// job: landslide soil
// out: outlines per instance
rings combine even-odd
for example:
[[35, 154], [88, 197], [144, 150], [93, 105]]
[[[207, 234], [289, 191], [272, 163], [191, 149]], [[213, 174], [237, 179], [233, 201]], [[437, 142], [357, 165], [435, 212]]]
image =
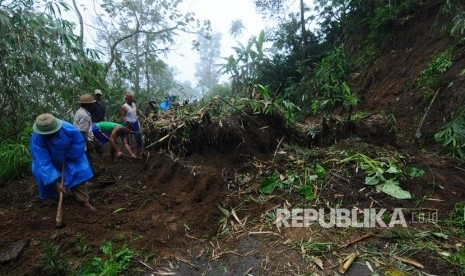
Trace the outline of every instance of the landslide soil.
[[[0, 273], [6, 275], [42, 275], [44, 266], [42, 255], [44, 243], [49, 242], [60, 246], [64, 255], [78, 255], [76, 247], [79, 237], [85, 237], [85, 243], [97, 254], [104, 241], [120, 240], [138, 252], [146, 252], [150, 256], [156, 256], [153, 262], [186, 250], [186, 244], [199, 240], [215, 236], [218, 231], [220, 213], [218, 205], [228, 205], [227, 195], [231, 192], [226, 181], [236, 174], [248, 169], [242, 165], [252, 156], [266, 156], [279, 137], [285, 135], [280, 129], [266, 128], [259, 130], [257, 124], [262, 119], [258, 117], [253, 120], [246, 116], [233, 116], [222, 119], [222, 127], [218, 128], [218, 123], [199, 126], [197, 140], [189, 157], [179, 158], [163, 152], [150, 153], [146, 159], [134, 159], [126, 157], [114, 160], [110, 159], [107, 152], [103, 158], [94, 157], [94, 164], [99, 176], [88, 182], [87, 186], [93, 205], [97, 208], [97, 212], [93, 213], [76, 203], [71, 195], [67, 194], [64, 200], [63, 219], [66, 226], [62, 229], [55, 229], [56, 199], [42, 202], [38, 199], [36, 187], [32, 177], [7, 185], [0, 190], [0, 243], [5, 248], [18, 241], [28, 241], [18, 258], [2, 263]], [[210, 134], [220, 135], [221, 139], [207, 139]], [[80, 265], [79, 260], [69, 265], [75, 268]], [[267, 122], [263, 120], [260, 126], [267, 126]]]
[[[300, 195], [278, 192], [262, 204], [252, 199], [261, 197], [257, 191], [259, 183], [243, 179], [261, 179], [258, 167], [274, 159], [279, 164], [280, 155], [275, 150], [282, 138], [292, 140], [287, 130], [274, 120], [257, 117], [233, 115], [222, 119], [222, 127], [218, 128], [218, 120], [199, 128], [206, 128], [198, 134], [215, 132], [229, 142], [227, 150], [213, 139], [200, 145], [192, 145], [193, 149], [202, 149], [201, 153], [194, 151], [182, 158], [163, 152], [152, 153], [145, 159], [133, 159], [126, 157], [112, 161], [108, 156], [94, 161], [100, 176], [89, 182], [88, 189], [92, 202], [99, 209], [94, 214], [75, 202], [71, 195], [65, 196], [63, 213], [66, 226], [62, 229], [55, 229], [56, 201], [42, 203], [38, 198], [34, 180], [30, 178], [11, 183], [0, 190], [0, 243], [4, 249], [15, 242], [25, 241], [26, 245], [17, 257], [1, 264], [0, 275], [49, 275], [44, 269], [44, 243], [60, 246], [60, 255], [67, 257], [69, 269], [77, 269], [92, 256], [102, 256], [100, 248], [106, 241], [112, 241], [119, 246], [126, 245], [140, 253], [133, 264], [140, 274], [163, 273], [177, 273], [181, 275], [241, 275], [247, 272], [262, 275], [283, 275], [316, 268], [300, 257], [300, 249], [292, 250], [286, 243], [312, 239], [334, 243], [341, 243], [361, 235], [365, 231], [350, 231], [342, 236], [336, 229], [321, 231], [314, 227], [306, 229], [284, 229], [274, 235], [247, 235], [246, 231], [261, 233], [276, 229], [265, 226], [260, 220], [266, 211], [289, 202], [303, 202]], [[332, 176], [320, 197], [321, 202], [333, 202], [343, 196], [343, 208], [409, 208], [438, 210], [441, 217], [450, 216], [455, 204], [464, 198], [463, 180], [465, 173], [454, 160], [427, 153], [417, 156], [415, 151], [403, 151], [410, 165], [424, 168], [428, 173], [420, 180], [410, 180], [402, 182], [403, 189], [410, 190], [417, 200], [400, 201], [373, 190], [366, 190], [362, 175], [353, 175], [348, 182]], [[459, 269], [427, 251], [419, 250], [415, 256], [425, 255], [429, 258], [424, 271], [431, 273], [447, 272], [451, 275], [458, 273]], [[226, 224], [239, 234], [220, 235], [221, 220], [224, 216], [219, 207], [229, 210], [236, 209], [237, 219], [230, 214]], [[333, 145], [333, 151], [348, 150], [360, 146], [360, 139], [343, 139]], [[370, 241], [370, 247], [382, 251], [391, 241], [380, 235]], [[90, 250], [85, 256], [81, 256], [77, 246], [83, 237]], [[362, 266], [355, 266], [350, 275], [364, 275], [368, 271]], [[387, 148], [363, 143], [368, 152]], [[333, 268], [338, 261], [334, 256], [326, 259]], [[326, 155], [325, 148], [319, 148], [316, 155]], [[238, 226], [245, 219], [244, 229]], [[218, 134], [221, 130], [231, 135]], [[117, 180], [113, 184], [104, 180]]]

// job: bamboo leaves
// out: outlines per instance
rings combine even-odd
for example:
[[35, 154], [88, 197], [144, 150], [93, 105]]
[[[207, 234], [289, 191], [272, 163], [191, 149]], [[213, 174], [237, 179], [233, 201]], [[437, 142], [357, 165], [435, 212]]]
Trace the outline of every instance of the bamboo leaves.
[[35, 116], [45, 110], [63, 118], [67, 113], [70, 105], [75, 103], [76, 92], [86, 85], [81, 81], [87, 74], [94, 75], [96, 71], [72, 72], [73, 64], [87, 63], [86, 56], [76, 46], [77, 38], [72, 32], [72, 24], [58, 17], [62, 10], [68, 9], [63, 1], [55, 1], [44, 6], [45, 12], [34, 10], [34, 1], [11, 1], [3, 7], [0, 16], [0, 32], [2, 36], [0, 43], [1, 60], [0, 65], [0, 90], [3, 96], [0, 100], [0, 119], [4, 122], [15, 122], [3, 124], [0, 128], [0, 136], [16, 140], [18, 135]]
[[444, 126], [442, 130], [435, 134], [434, 138], [437, 142], [441, 143], [444, 150], [447, 153], [462, 160], [465, 160], [465, 108], [462, 108], [455, 117], [455, 118]]
[[300, 195], [304, 196], [306, 200], [311, 200], [315, 198], [315, 190], [314, 186], [318, 183], [324, 180], [326, 175], [326, 171], [322, 165], [316, 163], [313, 168], [309, 168], [305, 167], [300, 170], [288, 171], [282, 174], [276, 171], [270, 176], [263, 179], [260, 185], [259, 191], [264, 194], [271, 194], [277, 189], [289, 192], [297, 191]]

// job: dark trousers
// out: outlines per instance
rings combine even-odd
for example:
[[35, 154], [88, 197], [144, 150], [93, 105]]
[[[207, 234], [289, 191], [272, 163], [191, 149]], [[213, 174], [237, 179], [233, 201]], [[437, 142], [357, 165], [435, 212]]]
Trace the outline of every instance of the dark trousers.
[[[138, 121], [130, 123], [131, 125], [135, 136], [136, 142], [136, 147], [138, 152], [140, 152], [142, 148], [142, 135], [140, 129], [140, 125]], [[129, 136], [130, 138], [129, 134], [127, 138], [128, 140], [128, 144], [129, 142]]]

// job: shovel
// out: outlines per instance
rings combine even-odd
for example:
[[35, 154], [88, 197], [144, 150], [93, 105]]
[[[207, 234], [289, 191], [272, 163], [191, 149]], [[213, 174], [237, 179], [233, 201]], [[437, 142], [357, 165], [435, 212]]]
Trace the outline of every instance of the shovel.
[[[59, 195], [59, 199], [58, 208], [56, 216], [56, 228], [63, 228], [64, 226], [64, 224], [62, 222], [62, 209], [64, 192], [60, 190]], [[63, 163], [61, 179], [61, 186], [65, 185], [64, 184], [64, 177], [65, 167], [65, 163]]]

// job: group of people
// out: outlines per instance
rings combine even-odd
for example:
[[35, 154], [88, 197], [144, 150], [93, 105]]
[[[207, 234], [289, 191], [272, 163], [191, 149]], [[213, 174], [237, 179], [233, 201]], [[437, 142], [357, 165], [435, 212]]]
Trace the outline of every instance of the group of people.
[[70, 190], [77, 201], [92, 211], [96, 210], [90, 203], [85, 183], [94, 177], [91, 152], [94, 150], [102, 155], [104, 145], [110, 143], [111, 157], [123, 155], [117, 141], [118, 136], [130, 156], [136, 158], [136, 153], [132, 151], [128, 137], [132, 132], [135, 136], [137, 154], [142, 154], [142, 137], [133, 94], [128, 92], [125, 97], [125, 102], [122, 106], [122, 123], [111, 122], [106, 120], [106, 108], [101, 99], [103, 91], [96, 89], [93, 96], [89, 94], [80, 95], [78, 102], [80, 106], [74, 116], [73, 124], [57, 118], [51, 114], [45, 113], [38, 116], [33, 125], [33, 132], [30, 145], [32, 160], [32, 172], [37, 182], [40, 199], [55, 198], [60, 191]]

